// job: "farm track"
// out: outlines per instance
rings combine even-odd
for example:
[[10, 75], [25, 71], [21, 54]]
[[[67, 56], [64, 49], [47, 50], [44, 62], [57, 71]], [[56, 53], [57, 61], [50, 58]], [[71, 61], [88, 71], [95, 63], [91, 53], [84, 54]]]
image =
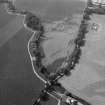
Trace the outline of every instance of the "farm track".
[[[79, 61], [82, 51], [81, 52], [81, 47], [85, 45], [85, 33], [89, 32], [87, 30], [87, 22], [89, 19], [89, 15], [88, 18], [86, 17], [87, 13], [86, 10], [84, 11], [83, 20], [81, 22], [78, 34], [77, 36], [78, 36], [75, 40], [75, 47], [73, 52], [69, 57], [71, 58], [67, 58], [67, 61], [66, 62], [68, 63], [66, 68], [63, 68], [59, 70], [55, 73], [53, 75], [49, 73], [49, 72], [46, 67], [45, 67], [41, 64], [41, 60], [43, 57], [41, 54], [40, 49], [39, 51], [40, 46], [39, 45], [41, 44], [38, 44], [40, 40], [41, 36], [43, 36], [43, 31], [40, 35], [40, 31], [39, 33], [39, 37], [33, 41], [31, 39], [30, 42], [32, 41], [33, 45], [36, 46], [34, 50], [33, 50], [34, 52], [35, 60], [31, 61], [34, 62], [36, 62], [35, 66], [36, 65], [39, 73], [40, 71], [44, 76], [46, 79], [47, 80], [41, 79], [39, 76], [39, 79], [43, 80], [46, 85], [45, 90], [50, 93], [53, 94], [53, 92], [57, 94], [56, 87], [58, 87], [62, 89], [63, 89], [63, 94], [64, 94], [66, 90], [61, 86], [62, 85], [58, 83], [58, 80], [64, 76], [67, 75], [65, 76], [70, 76], [69, 74], [71, 71], [72, 70], [76, 67], [74, 66], [79, 63]], [[85, 102], [85, 100], [83, 101], [87, 104], [85, 105], [90, 105], [89, 103]], [[35, 73], [35, 74], [39, 75], [37, 73]], [[58, 97], [62, 97], [61, 95]], [[34, 71], [35, 72], [35, 68]], [[47, 82], [48, 80], [48, 84]]]

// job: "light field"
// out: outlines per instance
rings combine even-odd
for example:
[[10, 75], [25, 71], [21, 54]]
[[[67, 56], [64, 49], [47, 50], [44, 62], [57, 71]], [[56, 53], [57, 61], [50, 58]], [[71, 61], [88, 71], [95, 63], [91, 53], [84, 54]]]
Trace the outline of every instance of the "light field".
[[[76, 66], [74, 71], [72, 71], [72, 75], [69, 77], [64, 77], [59, 80], [60, 83], [69, 91], [74, 93], [80, 97], [85, 98], [83, 99], [87, 100], [93, 104], [91, 105], [105, 105], [105, 70], [105, 50], [105, 16], [103, 15], [99, 15], [93, 14], [91, 17], [91, 21], [89, 21], [89, 31], [87, 35], [86, 33], [86, 43], [85, 47], [82, 48], [82, 55], [80, 61], [81, 62], [77, 65]], [[95, 22], [95, 26], [94, 24]]]
[[[67, 58], [67, 56], [71, 55], [72, 51], [73, 51], [75, 46], [74, 42], [73, 42], [76, 37], [77, 37], [78, 29], [80, 24], [81, 16], [74, 16], [74, 19], [72, 20], [70, 20], [66, 23], [63, 21], [56, 22], [44, 25], [46, 30], [46, 32], [44, 36], [47, 38], [41, 42], [43, 43], [41, 44], [44, 52], [45, 53], [45, 57], [42, 61], [42, 63], [46, 66], [52, 65], [58, 60], [62, 58]], [[56, 68], [58, 68], [57, 66]]]

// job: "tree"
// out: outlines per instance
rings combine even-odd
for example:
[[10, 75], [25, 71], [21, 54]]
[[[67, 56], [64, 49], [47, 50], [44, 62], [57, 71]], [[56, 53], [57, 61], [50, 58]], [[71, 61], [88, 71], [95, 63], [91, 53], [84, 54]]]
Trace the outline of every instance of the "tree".
[[26, 17], [25, 15], [24, 23], [28, 28], [34, 31], [39, 31], [43, 30], [43, 27], [39, 18], [34, 14], [30, 12], [28, 13], [27, 13]]
[[49, 100], [49, 95], [46, 90], [42, 90], [41, 94], [40, 95], [40, 100], [45, 102]]
[[32, 104], [35, 105], [41, 105], [40, 99], [39, 98]]

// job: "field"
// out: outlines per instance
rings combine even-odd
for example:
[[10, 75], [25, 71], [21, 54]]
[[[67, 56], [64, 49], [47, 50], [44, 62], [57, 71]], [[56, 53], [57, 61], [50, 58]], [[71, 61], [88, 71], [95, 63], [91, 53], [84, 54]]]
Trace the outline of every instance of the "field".
[[[57, 61], [56, 60], [63, 58], [64, 58], [65, 60], [68, 55], [71, 55], [72, 51], [73, 53], [74, 47], [75, 45], [73, 41], [74, 41], [74, 40], [77, 36], [79, 24], [80, 24], [81, 16], [76, 15], [75, 17], [74, 15], [74, 19], [75, 21], [74, 23], [72, 19], [72, 21], [70, 20], [66, 21], [68, 22], [63, 24], [62, 22], [65, 22], [63, 21], [59, 22], [58, 20], [57, 24], [55, 21], [55, 26], [53, 26], [53, 28], [49, 26], [49, 28], [47, 29], [52, 30], [47, 32], [43, 35], [47, 38], [46, 39], [42, 41], [42, 47], [44, 51], [45, 55], [45, 57], [42, 62], [43, 62], [43, 64], [47, 66], [48, 65], [54, 64], [52, 63]], [[52, 24], [51, 25], [52, 27]]]
[[[84, 99], [89, 101], [93, 105], [104, 105], [105, 103], [105, 68], [105, 58], [104, 60], [105, 52], [105, 41], [104, 43], [105, 37], [105, 30], [104, 32], [105, 26], [104, 27], [105, 20], [104, 22], [105, 16], [103, 15], [99, 15], [93, 14], [91, 17], [91, 19], [88, 24], [89, 28], [89, 31], [86, 35], [86, 43], [84, 47], [82, 49], [82, 55], [80, 61], [80, 63], [76, 65], [75, 69], [76, 70], [72, 71], [72, 75], [69, 77], [63, 77], [60, 81], [65, 88], [69, 91], [71, 91], [71, 89], [75, 91], [74, 93], [79, 95], [80, 97], [84, 98]], [[93, 25], [94, 23], [96, 24], [95, 26]], [[96, 28], [97, 26], [97, 30]]]

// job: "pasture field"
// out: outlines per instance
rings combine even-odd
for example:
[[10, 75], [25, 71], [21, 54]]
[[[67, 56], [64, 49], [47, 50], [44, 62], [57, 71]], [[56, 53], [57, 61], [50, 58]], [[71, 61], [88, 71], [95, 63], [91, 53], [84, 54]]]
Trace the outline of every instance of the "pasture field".
[[[86, 35], [86, 43], [84, 47], [82, 47], [82, 55], [80, 59], [80, 63], [76, 65], [75, 69], [76, 70], [72, 71], [72, 75], [69, 77], [64, 77], [59, 80], [65, 88], [69, 91], [70, 91], [74, 90], [78, 95], [86, 100], [87, 100], [94, 105], [104, 105], [105, 103], [105, 58], [105, 23], [105, 16], [103, 15], [99, 15], [93, 14], [92, 16], [91, 14], [91, 19], [88, 24], [89, 31]], [[94, 24], [96, 25], [93, 25]]]

